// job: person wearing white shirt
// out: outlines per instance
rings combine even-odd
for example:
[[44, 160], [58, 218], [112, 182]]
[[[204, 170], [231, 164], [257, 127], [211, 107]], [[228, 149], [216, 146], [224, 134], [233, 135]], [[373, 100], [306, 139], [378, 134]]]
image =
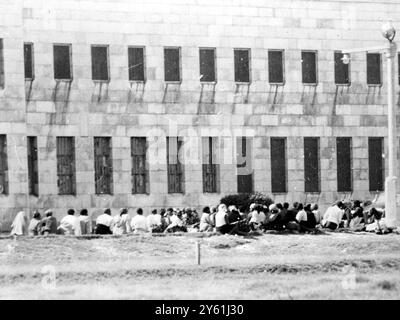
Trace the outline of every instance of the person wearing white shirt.
[[266, 217], [262, 209], [261, 205], [257, 205], [253, 204], [255, 205], [250, 207], [253, 209], [250, 214], [250, 222], [249, 220], [250, 227], [252, 230], [256, 230], [261, 228], [265, 223], [266, 221]]
[[136, 212], [138, 213], [132, 218], [131, 222], [131, 226], [133, 230], [134, 233], [143, 233], [148, 232], [148, 230], [147, 219], [143, 216], [143, 212], [142, 208], [138, 208]]
[[332, 206], [327, 209], [324, 215], [323, 222], [323, 226], [332, 230], [336, 230], [339, 226], [343, 216], [344, 211], [343, 213], [344, 204], [340, 201], [339, 201], [334, 205]]
[[104, 210], [104, 213], [99, 216], [98, 217], [96, 221], [96, 234], [112, 234], [113, 220], [111, 216], [111, 209], [108, 208]]
[[200, 226], [199, 231], [202, 232], [206, 232], [213, 231], [214, 225], [213, 220], [212, 222], [210, 209], [207, 205], [203, 210], [203, 213], [200, 220]]
[[171, 232], [187, 232], [187, 230], [182, 219], [182, 212], [180, 211], [174, 211], [174, 214], [170, 217], [171, 222], [165, 230], [164, 233]]
[[126, 234], [131, 232], [130, 219], [127, 208], [121, 208], [120, 211], [120, 215], [115, 216], [113, 220], [113, 234], [119, 235]]
[[74, 235], [78, 236], [81, 235], [81, 230], [80, 223], [78, 218], [74, 216], [75, 212], [73, 209], [69, 209], [66, 216], [61, 220], [60, 225], [58, 228], [62, 234], [69, 235]]
[[90, 219], [88, 215], [88, 211], [87, 209], [83, 209], [80, 211], [80, 215], [78, 218], [80, 223], [81, 231], [82, 235], [89, 234], [93, 233], [92, 232], [92, 224]]
[[157, 233], [158, 232], [162, 232], [162, 222], [161, 215], [157, 213], [157, 209], [153, 209], [150, 215], [148, 216], [147, 217], [147, 223], [149, 230], [149, 232]]

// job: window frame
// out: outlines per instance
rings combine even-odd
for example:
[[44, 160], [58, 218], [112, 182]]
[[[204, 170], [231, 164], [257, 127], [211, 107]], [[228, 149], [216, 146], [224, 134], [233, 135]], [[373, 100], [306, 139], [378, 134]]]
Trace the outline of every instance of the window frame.
[[[135, 136], [130, 138], [131, 148], [131, 181], [132, 185], [131, 194], [134, 195], [145, 194], [149, 195], [149, 182], [150, 184], [149, 177], [148, 151], [149, 143], [147, 137], [141, 136]], [[138, 158], [143, 156], [144, 160], [144, 173], [135, 173], [134, 170], [134, 159]], [[134, 147], [133, 149], [135, 139], [145, 140], [144, 141], [144, 154], [134, 154]], [[144, 190], [140, 191], [136, 190], [135, 178], [138, 176], [143, 176], [144, 178]]]
[[27, 45], [31, 46], [31, 63], [32, 77], [30, 78], [25, 77], [26, 73], [25, 68], [24, 69], [24, 77], [25, 81], [34, 81], [35, 79], [35, 69], [34, 56], [35, 58], [34, 51], [34, 43], [32, 42], [25, 42], [23, 43], [24, 49], [24, 68], [25, 66], [25, 45]]
[[[271, 85], [275, 85], [284, 86], [286, 81], [285, 73], [285, 50], [283, 49], [268, 49], [267, 53], [268, 61], [268, 83]], [[282, 82], [272, 82], [271, 83], [269, 73], [270, 75], [270, 65], [269, 52], [281, 52], [282, 54]]]
[[[168, 84], [181, 84], [182, 82], [182, 50], [180, 46], [164, 46], [163, 48], [164, 58], [163, 56], [164, 72], [164, 82]], [[178, 49], [178, 60], [179, 58], [178, 64], [179, 76], [179, 80], [166, 80], [166, 66], [165, 61], [166, 63], [166, 59], [165, 50], [168, 49]]]
[[[146, 53], [146, 46], [134, 45], [129, 45], [128, 48], [128, 81], [131, 83], [146, 83], [147, 79], [146, 72], [146, 66], [147, 68], [146, 62], [147, 58]], [[137, 49], [142, 49], [143, 51], [143, 80], [131, 80], [130, 78], [129, 71], [130, 73], [129, 56], [129, 49], [132, 49], [130, 48]]]
[[343, 59], [343, 55], [345, 55], [339, 50], [335, 50], [334, 53], [334, 81], [336, 86], [351, 86], [351, 59], [348, 64], [344, 64], [342, 59], [342, 64], [346, 65], [348, 69], [347, 71], [348, 75], [348, 82], [346, 83], [337, 83], [336, 80], [336, 66], [335, 55], [337, 54], [341, 54]]
[[[72, 51], [72, 44], [68, 43], [53, 43], [53, 76], [55, 81], [68, 82], [72, 82], [73, 80], [73, 70]], [[56, 78], [55, 54], [55, 47], [58, 46], [68, 47], [69, 65], [69, 69], [70, 77], [69, 79], [59, 78], [61, 79]]]
[[[28, 136], [27, 139], [27, 151], [28, 173], [28, 191], [29, 195], [35, 196], [38, 197], [39, 195], [39, 177], [38, 166], [39, 168], [38, 161], [39, 163], [38, 151], [37, 136]], [[32, 149], [36, 149], [33, 157], [32, 151], [35, 151]], [[37, 190], [35, 190], [35, 181], [37, 185]], [[30, 144], [33, 139], [34, 141], [34, 145]], [[35, 164], [35, 159], [36, 161], [36, 167]]]
[[[237, 47], [233, 48], [233, 50], [234, 54], [233, 55], [233, 61], [234, 65], [233, 69], [234, 71], [234, 80], [235, 84], [240, 85], [250, 85], [252, 82], [252, 69], [251, 65], [252, 59], [251, 52], [251, 48], [242, 48]], [[236, 72], [235, 55], [235, 51], [247, 51], [248, 53], [248, 70], [249, 78], [248, 82], [238, 81], [236, 81]]]
[[[77, 194], [76, 179], [76, 152], [75, 147], [76, 149], [75, 137], [71, 136], [56, 136], [56, 145], [57, 175], [57, 179], [58, 195], [63, 196], [74, 196]], [[59, 142], [61, 139], [65, 139], [65, 141], [71, 141], [72, 145], [69, 146], [72, 151], [72, 153], [68, 155], [63, 154], [64, 157], [71, 161], [72, 165], [70, 166], [72, 173], [68, 174], [61, 174], [59, 170], [60, 167], [59, 158], [61, 155], [59, 152]], [[60, 177], [64, 177], [68, 175], [71, 179], [70, 183], [72, 184], [71, 189], [70, 187], [71, 192], [66, 192], [61, 190], [59, 182], [61, 180]]]
[[[288, 176], [287, 155], [287, 138], [285, 137], [281, 137], [273, 136], [275, 137], [270, 137], [270, 167], [271, 187], [271, 193], [274, 194], [287, 194], [288, 192]], [[273, 158], [272, 145], [272, 140], [282, 140], [284, 145], [284, 166], [285, 164], [284, 170], [285, 176], [284, 191], [276, 191], [274, 190], [273, 179], [273, 173], [272, 175], [273, 170], [272, 165], [273, 161], [272, 156]]]
[[6, 86], [6, 74], [5, 70], [6, 66], [5, 67], [4, 49], [5, 45], [3, 44], [5, 43], [4, 38], [0, 38], [0, 90], [4, 90]]
[[[318, 61], [318, 50], [311, 50], [306, 49], [308, 50], [301, 50], [301, 78], [301, 82], [303, 86], [317, 86], [319, 81], [318, 72], [319, 74]], [[303, 53], [314, 53], [315, 57], [314, 61], [315, 63], [315, 82], [313, 83], [304, 82], [303, 80], [304, 76], [303, 62]]]
[[[185, 168], [184, 164], [180, 160], [180, 154], [183, 154], [184, 150], [181, 149], [184, 148], [184, 138], [180, 136], [167, 136], [166, 144], [167, 170], [167, 194], [185, 194]], [[169, 181], [171, 176], [177, 176], [170, 173], [170, 166], [176, 165], [176, 168], [179, 168], [181, 172], [180, 173], [179, 187], [175, 186], [172, 191], [170, 187], [173, 184]], [[176, 157], [177, 163], [170, 163], [169, 159], [171, 156], [169, 152], [170, 148], [170, 139], [177, 139], [177, 152]]]
[[216, 54], [217, 49], [214, 47], [199, 47], [199, 77], [201, 74], [201, 56], [200, 51], [203, 50], [213, 50], [214, 56], [213, 54], [214, 64], [214, 81], [202, 81], [200, 78], [200, 83], [209, 84], [215, 84], [218, 82], [217, 71], [217, 52]]
[[[113, 152], [112, 137], [110, 136], [95, 136], [94, 135], [93, 140], [94, 164], [94, 173], [95, 191], [95, 195], [99, 196], [102, 195], [113, 195], [114, 193], [114, 180], [113, 176], [114, 172], [113, 159]], [[100, 140], [105, 139], [109, 141], [108, 147], [109, 149], [109, 153], [108, 157], [109, 159], [109, 163], [111, 164], [110, 168], [109, 179], [107, 188], [106, 192], [102, 193], [98, 190], [97, 183], [98, 183], [96, 178], [101, 174], [96, 172], [96, 166], [97, 160], [96, 147], [96, 140], [98, 139]]]
[[[111, 81], [110, 66], [110, 54], [109, 45], [99, 44], [92, 44], [90, 45], [91, 49], [90, 55], [91, 57], [91, 80], [96, 83], [108, 83]], [[94, 68], [93, 61], [92, 48], [94, 48], [95, 47], [105, 47], [107, 51], [106, 57], [107, 65], [107, 73], [108, 79], [106, 80], [98, 80], [93, 79], [93, 66]]]
[[[202, 142], [202, 178], [203, 194], [220, 194], [220, 175], [219, 152], [219, 142], [218, 137], [214, 136], [201, 136]], [[208, 155], [207, 163], [204, 163], [204, 159], [206, 155], [204, 148], [205, 144], [204, 141], [207, 141]], [[208, 189], [209, 183], [208, 185], [209, 180], [205, 179], [211, 175], [212, 177], [212, 187]], [[211, 170], [212, 174], [208, 174]], [[213, 159], [216, 159], [215, 163]]]
[[[366, 83], [368, 87], [379, 87], [383, 86], [383, 80], [382, 75], [383, 70], [382, 59], [382, 54], [379, 52], [366, 52]], [[379, 57], [379, 79], [380, 83], [376, 84], [368, 83], [368, 55], [378, 55]]]
[[[354, 187], [353, 174], [353, 150], [352, 146], [353, 146], [352, 138], [350, 137], [336, 137], [336, 167], [337, 175], [336, 173], [337, 181], [337, 192], [353, 192]], [[339, 181], [343, 180], [339, 178], [339, 173], [339, 159], [340, 157], [339, 152], [339, 148], [338, 148], [340, 139], [341, 140], [348, 140], [349, 142], [349, 148], [350, 168], [350, 176], [349, 174], [350, 180], [350, 189], [348, 190], [340, 189]]]
[[[7, 135], [5, 134], [0, 134], [0, 160], [2, 156], [4, 153], [3, 164], [3, 168], [0, 167], [0, 171], [1, 175], [0, 176], [3, 176], [4, 182], [4, 184], [0, 186], [3, 186], [3, 190], [0, 190], [0, 196], [8, 196], [9, 194], [9, 174], [8, 153], [8, 142]], [[4, 145], [2, 145], [2, 139], [4, 139]], [[1, 169], [5, 169], [3, 173]]]
[[[237, 189], [237, 193], [252, 193], [255, 191], [254, 166], [254, 137], [252, 136], [236, 136], [236, 173]], [[242, 168], [241, 164], [238, 163], [239, 157], [240, 153], [241, 154], [240, 158], [246, 157], [246, 161], [247, 160], [248, 156], [248, 151], [250, 151], [250, 155], [249, 158], [251, 166], [251, 174], [246, 175], [244, 174], [239, 174], [238, 169]], [[251, 175], [251, 190], [241, 191], [239, 188], [239, 177], [241, 176], [245, 177]], [[246, 153], [244, 157], [243, 155], [243, 141], [245, 141], [245, 151]], [[241, 150], [238, 150], [239, 144], [238, 142], [240, 138], [241, 139], [241, 143], [240, 144]], [[246, 166], [243, 166], [246, 167], [247, 166], [247, 162], [246, 162]]]
[[[384, 137], [370, 137], [372, 136], [368, 137], [368, 187], [368, 191], [371, 192], [380, 192], [385, 191], [385, 160], [383, 156], [381, 156], [385, 154], [385, 141]], [[371, 181], [375, 180], [377, 179], [370, 179], [373, 178], [377, 178], [375, 177], [371, 177], [371, 164], [373, 163], [370, 156], [371, 154], [371, 146], [370, 142], [373, 140], [378, 141], [379, 139], [380, 143], [381, 153], [380, 161], [381, 167], [380, 181], [379, 181], [381, 185], [381, 190], [377, 189], [372, 189], [371, 186]]]
[[[320, 138], [318, 137], [313, 137], [307, 136], [309, 137], [303, 137], [303, 145], [304, 165], [304, 192], [307, 193], [313, 194], [317, 194], [321, 193], [321, 157]], [[305, 140], [308, 139], [315, 139], [317, 142], [317, 164], [318, 166], [317, 171], [318, 175], [317, 179], [318, 186], [317, 190], [311, 191], [307, 191], [306, 188], [307, 184], [306, 175], [306, 155]]]

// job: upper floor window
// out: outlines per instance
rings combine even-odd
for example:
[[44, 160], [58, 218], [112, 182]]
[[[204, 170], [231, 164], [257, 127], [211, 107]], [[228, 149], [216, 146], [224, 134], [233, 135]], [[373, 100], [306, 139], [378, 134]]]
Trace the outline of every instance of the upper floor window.
[[301, 52], [302, 72], [302, 83], [305, 84], [317, 84], [317, 52], [315, 51], [303, 51]]
[[97, 81], [109, 81], [110, 79], [109, 73], [108, 50], [108, 46], [106, 45], [92, 45], [91, 47], [92, 69], [92, 80]]
[[0, 194], [8, 194], [8, 168], [7, 149], [7, 140], [6, 135], [0, 135]]
[[0, 39], [0, 89], [4, 89], [5, 84], [5, 80], [4, 63], [4, 56], [3, 39]]
[[240, 83], [249, 83], [250, 81], [250, 49], [234, 49], [234, 62], [235, 78], [235, 82]]
[[24, 71], [25, 79], [28, 80], [33, 80], [34, 78], [34, 50], [33, 43], [24, 43]]
[[54, 79], [59, 80], [72, 80], [71, 46], [72, 45], [66, 44], [56, 44], [53, 46], [54, 64]]
[[129, 47], [128, 50], [128, 59], [129, 77], [129, 81], [140, 81], [144, 82], [145, 80], [145, 62], [144, 47]]
[[181, 80], [180, 65], [180, 48], [174, 47], [176, 48], [164, 48], [164, 78], [166, 82], [180, 82]]
[[268, 67], [269, 83], [274, 84], [283, 84], [284, 82], [284, 61], [283, 57], [284, 55], [284, 51], [282, 50], [269, 50], [268, 53]]
[[367, 53], [367, 84], [370, 85], [380, 85], [382, 84], [381, 77], [381, 54], [379, 53]]
[[216, 80], [215, 54], [215, 49], [213, 48], [201, 48], [199, 52], [200, 64], [200, 81], [203, 82], [215, 82]]
[[339, 51], [335, 51], [334, 54], [334, 69], [335, 75], [334, 73], [335, 79], [335, 84], [341, 85], [345, 85], [350, 84], [349, 69], [350, 64], [344, 64], [342, 58], [343, 58], [343, 54]]

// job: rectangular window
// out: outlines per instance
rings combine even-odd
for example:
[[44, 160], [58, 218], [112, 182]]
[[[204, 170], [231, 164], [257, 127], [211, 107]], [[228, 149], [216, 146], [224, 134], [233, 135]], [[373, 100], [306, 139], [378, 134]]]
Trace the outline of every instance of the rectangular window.
[[242, 83], [249, 83], [250, 81], [250, 49], [234, 49], [234, 62], [235, 78], [235, 82]]
[[305, 186], [305, 192], [320, 192], [319, 168], [320, 170], [319, 161], [319, 138], [304, 137], [304, 164]]
[[7, 149], [7, 142], [6, 135], [0, 135], [0, 194], [8, 194], [8, 168]]
[[34, 58], [33, 43], [24, 43], [24, 69], [25, 79], [28, 80], [33, 80], [34, 78]]
[[59, 80], [72, 80], [72, 64], [71, 62], [72, 58], [71, 49], [71, 45], [67, 44], [55, 44], [53, 47], [54, 69], [54, 79]]
[[284, 72], [283, 55], [284, 51], [282, 50], [269, 50], [268, 53], [268, 65], [269, 83], [276, 84], [280, 84], [284, 83]]
[[147, 142], [145, 137], [131, 137], [131, 147], [132, 169], [132, 194], [145, 194], [150, 192], [148, 186], [149, 182], [148, 175], [148, 165], [146, 159], [147, 146]]
[[5, 79], [4, 62], [4, 56], [3, 39], [0, 39], [0, 89], [4, 89], [5, 83]]
[[112, 156], [111, 137], [94, 137], [94, 150], [95, 172], [95, 194], [113, 194], [113, 177]]
[[183, 193], [184, 173], [183, 165], [181, 161], [183, 154], [183, 150], [182, 148], [183, 142], [182, 138], [178, 137], [167, 137], [167, 150], [168, 184], [168, 193]]
[[202, 161], [203, 183], [203, 193], [217, 193], [219, 188], [219, 171], [218, 156], [217, 152], [218, 148], [218, 139], [215, 137], [202, 137]]
[[61, 195], [75, 195], [76, 191], [75, 166], [75, 145], [73, 137], [57, 137], [57, 166], [58, 188], [58, 193]]
[[253, 178], [252, 155], [252, 138], [244, 137], [238, 137], [236, 143], [237, 141], [237, 177], [238, 193], [253, 193]]
[[199, 52], [200, 66], [200, 81], [203, 82], [215, 82], [216, 80], [215, 54], [215, 49], [211, 48], [201, 48]]
[[383, 162], [384, 155], [383, 138], [379, 138], [373, 137], [368, 139], [368, 144], [369, 166], [369, 191], [375, 192], [376, 191], [384, 191], [384, 160]]
[[180, 48], [164, 48], [164, 73], [165, 81], [168, 82], [180, 82], [181, 80], [180, 69]]
[[29, 194], [32, 195], [38, 196], [39, 192], [38, 187], [38, 160], [37, 141], [37, 137], [27, 137], [27, 145], [28, 151], [27, 149], [28, 159], [28, 178]]
[[145, 80], [145, 70], [144, 51], [144, 47], [129, 47], [128, 50], [128, 57], [129, 77], [129, 81], [140, 81], [144, 82]]
[[301, 52], [302, 72], [302, 83], [305, 84], [317, 84], [317, 52], [315, 51], [303, 51]]
[[351, 138], [347, 137], [341, 137], [336, 139], [337, 163], [337, 188], [338, 192], [348, 192], [352, 191], [352, 167], [351, 144]]
[[382, 84], [381, 79], [381, 54], [379, 53], [367, 53], [367, 84], [370, 85], [380, 85]]
[[271, 187], [273, 193], [286, 193], [287, 191], [286, 157], [286, 138], [271, 138], [270, 143], [271, 141], [271, 147], [270, 151], [271, 157]]
[[398, 82], [400, 86], [400, 52], [398, 55]]
[[109, 75], [108, 54], [108, 46], [104, 45], [92, 45], [91, 48], [92, 70], [92, 80], [97, 81], [109, 81], [110, 79]]
[[345, 85], [350, 84], [349, 72], [349, 68], [350, 64], [346, 64], [342, 62], [343, 54], [339, 51], [335, 51], [334, 54], [334, 60], [335, 84], [341, 85]]

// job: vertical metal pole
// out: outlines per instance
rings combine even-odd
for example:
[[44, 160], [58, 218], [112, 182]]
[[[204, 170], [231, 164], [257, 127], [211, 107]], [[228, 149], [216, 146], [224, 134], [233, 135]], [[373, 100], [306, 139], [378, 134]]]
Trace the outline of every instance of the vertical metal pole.
[[389, 47], [386, 53], [387, 61], [387, 75], [388, 97], [388, 166], [389, 164], [388, 176], [385, 182], [385, 214], [387, 222], [390, 226], [398, 226], [400, 221], [397, 216], [397, 203], [396, 198], [397, 192], [396, 187], [397, 173], [397, 141], [396, 118], [395, 93], [394, 85], [395, 83], [395, 58], [397, 51], [397, 47], [394, 42], [390, 42]]
[[200, 243], [200, 241], [196, 241], [196, 252], [197, 264], [200, 265], [201, 261]]

